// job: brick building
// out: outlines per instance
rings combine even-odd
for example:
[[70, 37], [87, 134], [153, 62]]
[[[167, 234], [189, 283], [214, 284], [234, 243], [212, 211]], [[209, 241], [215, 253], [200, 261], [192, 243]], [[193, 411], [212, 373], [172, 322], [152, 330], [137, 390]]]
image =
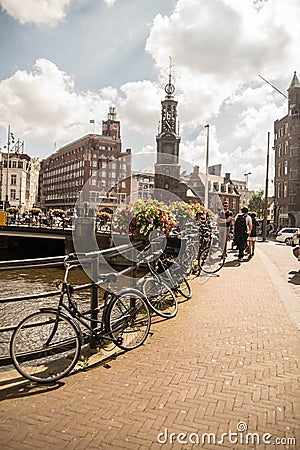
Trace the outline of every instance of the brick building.
[[39, 186], [39, 198], [40, 206], [45, 209], [54, 208], [68, 209], [74, 207], [78, 199], [88, 203], [90, 208], [112, 211], [130, 194], [131, 174], [131, 148], [122, 153], [122, 145], [120, 133], [120, 123], [116, 118], [115, 107], [110, 107], [107, 120], [102, 121], [102, 135], [94, 134], [88, 134], [62, 147], [41, 162], [41, 166]]
[[276, 224], [284, 226], [300, 226], [300, 129], [300, 84], [296, 72], [295, 72], [288, 90], [288, 114], [284, 117], [274, 122], [274, 138], [275, 160], [275, 170], [274, 185], [275, 189], [274, 202], [274, 220]]

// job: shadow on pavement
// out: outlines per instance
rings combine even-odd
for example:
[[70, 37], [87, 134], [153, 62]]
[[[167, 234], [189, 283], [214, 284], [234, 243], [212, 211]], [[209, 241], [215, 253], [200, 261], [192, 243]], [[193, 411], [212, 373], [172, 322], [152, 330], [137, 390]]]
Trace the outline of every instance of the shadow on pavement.
[[7, 399], [19, 398], [31, 396], [40, 394], [55, 390], [63, 386], [65, 384], [62, 382], [57, 382], [52, 385], [39, 385], [35, 383], [31, 383], [28, 381], [24, 381], [24, 382], [14, 385], [8, 387], [0, 391], [0, 401]]
[[231, 261], [225, 262], [223, 267], [239, 267], [240, 265], [242, 263], [237, 260], [233, 260]]
[[289, 272], [289, 275], [294, 275], [288, 279], [288, 283], [291, 283], [296, 285], [300, 285], [300, 271], [296, 272], [298, 271], [293, 271]]

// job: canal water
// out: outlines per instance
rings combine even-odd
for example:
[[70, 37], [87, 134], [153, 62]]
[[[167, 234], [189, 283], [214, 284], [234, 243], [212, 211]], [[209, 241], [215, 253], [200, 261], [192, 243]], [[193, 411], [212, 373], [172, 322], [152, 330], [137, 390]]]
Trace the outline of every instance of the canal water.
[[[35, 294], [57, 290], [56, 283], [62, 280], [64, 275], [64, 266], [59, 267], [36, 268], [4, 270], [0, 270], [0, 299]], [[39, 307], [52, 306], [56, 306], [60, 297], [57, 295], [53, 297], [44, 298], [0, 303], [0, 328], [5, 328], [17, 325], [21, 319], [30, 313], [39, 309]], [[73, 286], [91, 283], [88, 277], [84, 270], [75, 269], [70, 272], [69, 281]], [[8, 354], [8, 346], [12, 331], [0, 332], [0, 358]], [[91, 293], [90, 288], [74, 294], [80, 302], [83, 308], [90, 303]]]

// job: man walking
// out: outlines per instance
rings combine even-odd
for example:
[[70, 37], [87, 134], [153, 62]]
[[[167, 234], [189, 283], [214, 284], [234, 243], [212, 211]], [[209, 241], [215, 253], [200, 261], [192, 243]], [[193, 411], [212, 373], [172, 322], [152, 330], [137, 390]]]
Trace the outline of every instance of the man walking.
[[248, 214], [248, 208], [243, 207], [240, 213], [235, 217], [234, 228], [235, 242], [237, 246], [238, 252], [238, 260], [242, 262], [244, 255], [244, 251], [247, 246], [247, 240], [252, 228], [252, 222], [251, 218]]

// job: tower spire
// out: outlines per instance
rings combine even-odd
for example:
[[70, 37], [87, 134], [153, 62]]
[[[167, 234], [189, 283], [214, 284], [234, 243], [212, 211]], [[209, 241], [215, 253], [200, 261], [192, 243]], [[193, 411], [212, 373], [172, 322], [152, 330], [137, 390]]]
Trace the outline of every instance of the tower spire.
[[169, 72], [168, 83], [165, 87], [165, 91], [168, 97], [170, 98], [175, 91], [175, 87], [172, 83], [172, 66], [173, 68], [174, 64], [172, 64], [172, 58], [173, 57], [169, 56]]
[[290, 84], [289, 89], [294, 88], [299, 88], [300, 86], [299, 79], [298, 79], [296, 71], [294, 71], [293, 79], [292, 80]]

